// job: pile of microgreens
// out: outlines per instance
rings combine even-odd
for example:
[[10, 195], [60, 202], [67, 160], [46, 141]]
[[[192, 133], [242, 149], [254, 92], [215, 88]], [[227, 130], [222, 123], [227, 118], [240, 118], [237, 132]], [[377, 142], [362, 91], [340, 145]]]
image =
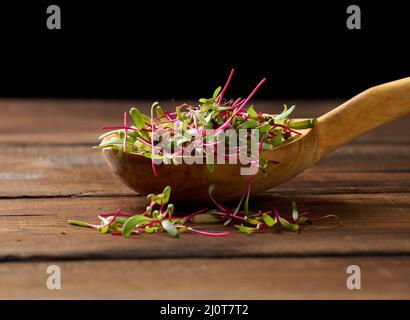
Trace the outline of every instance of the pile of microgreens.
[[[104, 127], [110, 131], [99, 137], [102, 141], [97, 148], [102, 149], [107, 148], [116, 150], [119, 158], [124, 152], [143, 156], [151, 159], [153, 172], [156, 177], [155, 160], [166, 156], [157, 151], [153, 136], [159, 131], [166, 133], [166, 141], [172, 149], [178, 148], [179, 155], [174, 153], [173, 157], [180, 156], [185, 147], [194, 141], [191, 135], [184, 134], [194, 130], [203, 140], [203, 153], [205, 157], [208, 147], [213, 147], [223, 140], [218, 140], [219, 134], [230, 128], [237, 129], [259, 129], [259, 151], [266, 151], [298, 139], [302, 134], [295, 130], [311, 128], [317, 123], [315, 119], [297, 121], [289, 119], [289, 115], [294, 111], [295, 105], [289, 108], [285, 105], [282, 113], [275, 115], [266, 114], [256, 111], [253, 105], [248, 106], [251, 99], [266, 79], [262, 80], [246, 99], [239, 98], [226, 100], [224, 96], [235, 70], [232, 70], [224, 88], [218, 87], [210, 99], [201, 98], [198, 105], [183, 104], [176, 107], [174, 112], [167, 112], [157, 102], [152, 105], [150, 117], [142, 113], [135, 107], [129, 111], [135, 125], [128, 126], [127, 113], [124, 113], [124, 126]], [[209, 189], [209, 195], [216, 208], [210, 210], [207, 208], [183, 217], [174, 217], [174, 204], [168, 204], [172, 188], [166, 187], [162, 193], [157, 195], [151, 194], [147, 197], [150, 204], [143, 213], [134, 215], [117, 210], [118, 212], [98, 215], [101, 224], [93, 224], [69, 219], [70, 224], [96, 229], [100, 232], [128, 237], [133, 234], [161, 232], [165, 230], [173, 236], [178, 237], [181, 232], [188, 232], [211, 236], [226, 236], [230, 232], [215, 233], [198, 230], [186, 225], [188, 222], [199, 223], [209, 223], [222, 222], [226, 225], [232, 224], [241, 232], [249, 234], [259, 230], [265, 230], [279, 225], [288, 230], [298, 231], [300, 226], [309, 222], [308, 212], [299, 213], [296, 204], [292, 202], [292, 213], [287, 217], [281, 216], [276, 208], [270, 211], [256, 212], [249, 210], [249, 197], [254, 176], [250, 176], [245, 189], [237, 207], [232, 209], [219, 203], [213, 198], [212, 193], [215, 188], [212, 184]], [[259, 158], [259, 169], [264, 173], [277, 162]], [[225, 157], [238, 156], [239, 147], [229, 150]], [[207, 164], [209, 171], [213, 172], [214, 164]], [[213, 142], [208, 144], [211, 129]], [[182, 135], [173, 134], [177, 130], [182, 131]]]
[[[251, 99], [266, 79], [262, 79], [246, 99], [241, 98], [225, 100], [224, 96], [232, 78], [234, 71], [233, 69], [224, 87], [217, 87], [211, 99], [201, 98], [197, 105], [190, 105], [185, 103], [175, 107], [175, 112], [169, 112], [165, 110], [156, 102], [152, 105], [150, 117], [142, 113], [135, 107], [129, 111], [135, 125], [128, 126], [127, 119], [127, 113], [124, 113], [124, 126], [112, 126], [102, 128], [112, 130], [98, 137], [103, 141], [96, 148], [101, 149], [108, 148], [116, 150], [119, 158], [123, 152], [137, 154], [151, 159], [153, 172], [156, 177], [155, 159], [162, 160], [170, 156], [162, 153], [161, 148], [157, 148], [154, 141], [155, 133], [161, 132], [161, 139], [157, 143], [168, 147], [174, 151], [170, 160], [177, 164], [186, 147], [191, 145], [198, 136], [202, 139], [202, 148], [195, 148], [196, 155], [205, 155], [211, 150], [216, 153], [215, 145], [222, 143], [228, 144], [229, 138], [225, 140], [222, 134], [228, 129], [256, 129], [259, 133], [260, 151], [268, 151], [279, 146], [294, 141], [302, 135], [296, 129], [305, 129], [313, 127], [317, 119], [310, 119], [299, 121], [289, 119], [289, 115], [295, 110], [295, 105], [289, 108], [285, 105], [282, 113], [275, 115], [261, 113], [256, 111], [253, 105], [248, 106]], [[223, 155], [228, 159], [239, 155], [240, 147], [231, 148], [227, 145], [227, 152]], [[259, 168], [264, 172], [277, 162], [268, 161], [261, 157], [259, 163]], [[214, 164], [207, 164], [208, 168], [211, 173], [214, 169]], [[194, 131], [196, 136], [191, 136]]]
[[187, 232], [209, 236], [225, 236], [230, 234], [230, 232], [209, 232], [196, 229], [186, 223], [190, 222], [198, 224], [223, 223], [226, 225], [232, 222], [234, 226], [242, 233], [251, 234], [257, 231], [261, 231], [271, 229], [277, 225], [281, 225], [284, 228], [291, 231], [299, 231], [301, 226], [311, 221], [307, 215], [311, 212], [299, 212], [295, 202], [292, 203], [292, 211], [290, 215], [286, 217], [282, 217], [276, 208], [272, 210], [264, 212], [260, 211], [256, 213], [249, 210], [245, 205], [242, 211], [240, 203], [236, 209], [232, 209], [217, 202], [212, 195], [215, 186], [212, 185], [209, 189], [209, 196], [217, 208], [211, 209], [205, 208], [188, 215], [180, 217], [174, 215], [174, 205], [168, 203], [171, 195], [171, 189], [168, 185], [162, 193], [157, 195], [151, 194], [146, 197], [151, 202], [142, 214], [131, 214], [123, 212], [119, 209], [117, 212], [97, 215], [101, 224], [93, 224], [76, 220], [68, 220], [70, 224], [94, 229], [102, 233], [110, 233], [113, 235], [121, 235], [125, 237], [142, 233], [159, 233], [165, 231], [174, 237], [179, 237], [180, 233]]

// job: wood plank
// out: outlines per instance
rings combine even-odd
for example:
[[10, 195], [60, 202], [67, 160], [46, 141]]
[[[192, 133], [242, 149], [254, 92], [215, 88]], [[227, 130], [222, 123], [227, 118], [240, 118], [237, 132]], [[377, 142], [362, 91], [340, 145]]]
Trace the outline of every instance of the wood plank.
[[[345, 257], [343, 258], [306, 258], [302, 259], [288, 258], [234, 259], [203, 259], [111, 261], [86, 261], [76, 262], [50, 261], [38, 263], [0, 263], [0, 299], [176, 299], [186, 300], [191, 299], [410, 299], [410, 257]], [[62, 274], [61, 290], [50, 290], [46, 288], [47, 268], [50, 264], [59, 265]], [[348, 290], [346, 286], [346, 269], [348, 265], [358, 265], [361, 269], [361, 290]]]
[[[289, 212], [290, 203], [293, 199], [298, 202], [300, 209], [314, 212], [313, 217], [321, 217], [328, 214], [334, 214], [340, 217], [344, 226], [339, 228], [335, 220], [319, 221], [305, 228], [300, 234], [282, 231], [260, 233], [249, 236], [235, 232], [225, 238], [217, 238], [186, 234], [179, 239], [170, 238], [167, 234], [153, 235], [143, 235], [128, 239], [100, 234], [92, 230], [68, 225], [66, 221], [71, 218], [89, 221], [96, 221], [96, 215], [101, 212], [112, 212], [119, 208], [132, 213], [142, 212], [146, 202], [140, 197], [27, 199], [0, 200], [0, 261], [24, 261], [38, 259], [106, 259], [207, 257], [288, 257], [362, 255], [410, 255], [410, 197], [406, 194], [351, 194], [339, 195], [306, 195], [259, 197], [250, 206], [267, 210], [277, 205], [282, 213]], [[219, 231], [223, 228], [219, 225], [203, 225], [201, 229]], [[177, 213], [193, 212], [194, 208], [185, 209], [177, 207]]]
[[[124, 100], [112, 101], [90, 100], [30, 100], [0, 99], [0, 108], [2, 114], [0, 121], [0, 145], [18, 144], [25, 145], [39, 144], [46, 145], [79, 144], [93, 145], [100, 134], [102, 126], [122, 124], [121, 115], [131, 107], [137, 105], [147, 113], [152, 102], [147, 101], [130, 101]], [[315, 117], [325, 113], [340, 104], [341, 100], [299, 100], [295, 101], [273, 100], [255, 102], [262, 112], [276, 113], [281, 110], [283, 103], [295, 104], [299, 107], [295, 116], [302, 117]], [[409, 142], [408, 128], [410, 120], [409, 116], [377, 129], [357, 139], [356, 142], [370, 142], [375, 143], [382, 142], [389, 143], [393, 141], [400, 142]], [[172, 103], [168, 101], [161, 101], [166, 108], [172, 109]]]
[[[130, 195], [134, 194], [113, 175], [104, 160], [100, 152], [85, 146], [36, 146], [3, 146], [0, 156], [0, 198], [25, 197], [52, 197]], [[315, 166], [292, 180], [277, 187], [269, 192], [280, 193], [302, 193], [306, 194], [341, 193], [347, 193], [406, 192], [410, 190], [410, 147], [405, 145], [369, 144], [352, 144], [343, 147], [323, 159]]]

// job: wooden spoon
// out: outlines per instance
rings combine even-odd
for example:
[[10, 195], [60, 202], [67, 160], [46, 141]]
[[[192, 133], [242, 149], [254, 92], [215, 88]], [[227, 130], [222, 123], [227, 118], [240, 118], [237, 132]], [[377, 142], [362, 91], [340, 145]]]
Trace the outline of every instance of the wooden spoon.
[[[266, 159], [280, 162], [268, 171], [266, 176], [259, 172], [254, 177], [250, 194], [256, 194], [271, 188], [292, 178], [312, 165], [325, 155], [361, 135], [388, 122], [410, 113], [410, 77], [372, 87], [318, 118], [317, 124], [314, 128], [302, 131], [302, 137], [288, 144], [283, 145], [270, 151], [264, 151], [261, 155]], [[156, 165], [158, 174], [156, 178], [151, 169], [151, 160], [142, 156], [124, 153], [119, 160], [116, 156], [116, 151], [109, 149], [103, 149], [104, 155], [110, 167], [130, 188], [141, 194], [159, 193], [168, 185], [172, 187], [171, 199], [172, 203], [199, 203], [204, 204], [209, 202], [208, 189], [213, 183], [216, 187], [214, 192], [215, 198], [221, 201], [239, 200], [250, 176], [240, 175], [241, 165], [225, 164], [216, 165], [213, 173], [209, 172], [205, 164]]]

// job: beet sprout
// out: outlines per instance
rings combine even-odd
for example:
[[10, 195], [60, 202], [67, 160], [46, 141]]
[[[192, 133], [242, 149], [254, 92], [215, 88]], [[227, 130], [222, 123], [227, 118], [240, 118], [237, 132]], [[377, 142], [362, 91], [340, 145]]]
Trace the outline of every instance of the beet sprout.
[[266, 78], [263, 78], [251, 93], [245, 101], [241, 103], [241, 104], [233, 113], [230, 117], [222, 126], [217, 129], [219, 130], [223, 130], [227, 128], [230, 124], [230, 123], [234, 118], [237, 114], [239, 112], [246, 106], [249, 101], [253, 96], [259, 88], [266, 80]]
[[[150, 200], [150, 204], [144, 212], [140, 214], [131, 214], [123, 212], [119, 209], [114, 213], [107, 213], [98, 215], [101, 221], [100, 225], [87, 223], [76, 220], [68, 220], [70, 224], [94, 229], [102, 233], [110, 233], [114, 236], [121, 236], [127, 237], [144, 233], [156, 233], [165, 231], [174, 237], [179, 237], [180, 233], [187, 231], [194, 234], [209, 236], [226, 236], [230, 234], [230, 231], [222, 232], [213, 232], [200, 230], [196, 227], [194, 228], [191, 224], [208, 223], [213, 223], [222, 221], [225, 226], [229, 222], [234, 221], [241, 224], [233, 226], [243, 233], [250, 234], [257, 231], [262, 232], [271, 228], [274, 228], [277, 223], [290, 231], [300, 231], [300, 227], [315, 220], [308, 217], [311, 212], [303, 211], [299, 213], [295, 203], [292, 203], [292, 216], [285, 218], [281, 216], [276, 207], [271, 211], [252, 213], [245, 206], [245, 211], [240, 210], [240, 205], [234, 210], [216, 202], [212, 195], [213, 187], [209, 190], [210, 197], [218, 209], [211, 209], [205, 208], [194, 212], [185, 216], [180, 216], [174, 215], [174, 206], [168, 203], [171, 193], [171, 187], [166, 187], [162, 193], [157, 195], [151, 194], [146, 197]], [[247, 206], [253, 175], [248, 180], [246, 191], [246, 205]], [[328, 215], [323, 218], [337, 217], [333, 215]]]
[[230, 234], [230, 232], [224, 232], [218, 233], [202, 231], [194, 229], [190, 227], [187, 228], [187, 229], [194, 233], [201, 234], [199, 235], [214, 236], [226, 236]]
[[230, 83], [233, 76], [235, 70], [233, 69], [232, 69], [229, 76], [227, 81], [222, 91], [218, 97], [217, 97], [216, 102], [219, 106], [220, 105], [223, 99], [225, 93]]

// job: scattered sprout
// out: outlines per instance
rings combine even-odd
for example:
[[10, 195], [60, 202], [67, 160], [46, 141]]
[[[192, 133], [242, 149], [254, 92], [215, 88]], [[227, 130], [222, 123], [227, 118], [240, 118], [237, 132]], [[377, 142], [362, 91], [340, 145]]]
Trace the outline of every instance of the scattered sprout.
[[225, 236], [230, 234], [230, 232], [210, 232], [193, 228], [191, 224], [200, 224], [223, 223], [223, 225], [228, 225], [232, 224], [241, 233], [249, 234], [274, 228], [277, 224], [290, 231], [299, 231], [301, 225], [312, 222], [307, 216], [310, 212], [302, 212], [295, 215], [297, 208], [295, 203], [292, 204], [292, 217], [286, 218], [281, 216], [276, 208], [270, 211], [265, 212], [259, 211], [256, 213], [251, 211], [242, 204], [243, 199], [249, 199], [250, 187], [246, 188], [241, 200], [236, 208], [230, 208], [217, 202], [212, 196], [212, 193], [215, 188], [213, 185], [209, 187], [209, 194], [216, 208], [211, 209], [205, 208], [185, 216], [174, 216], [174, 204], [168, 203], [171, 195], [171, 189], [168, 185], [161, 194], [151, 194], [146, 197], [151, 204], [140, 214], [130, 214], [118, 210], [114, 213], [102, 214], [98, 215], [101, 224], [92, 224], [76, 220], [68, 220], [68, 224], [84, 227], [91, 228], [102, 233], [110, 233], [113, 235], [121, 235], [127, 238], [133, 235], [138, 235], [143, 232], [148, 234], [155, 233], [159, 233], [165, 231], [173, 237], [177, 238], [184, 232], [209, 236]]

